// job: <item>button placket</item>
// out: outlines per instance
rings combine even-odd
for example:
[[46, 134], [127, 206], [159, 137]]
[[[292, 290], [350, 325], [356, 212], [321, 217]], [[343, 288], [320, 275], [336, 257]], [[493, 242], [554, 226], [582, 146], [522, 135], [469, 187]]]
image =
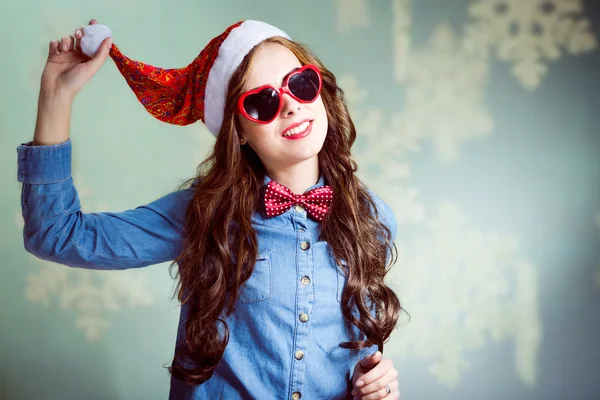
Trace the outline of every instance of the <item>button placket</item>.
[[299, 204], [295, 204], [293, 207], [294, 213], [295, 215], [303, 220], [306, 219], [307, 215], [307, 212], [303, 205]]
[[297, 240], [296, 287], [296, 319], [292, 352], [290, 356], [292, 357], [290, 394], [292, 399], [299, 399], [302, 395], [306, 371], [306, 363], [304, 350], [308, 343], [310, 324], [310, 314], [312, 305], [314, 302], [314, 290], [311, 279], [314, 273], [313, 256], [311, 246], [312, 238], [308, 226], [307, 214], [303, 206], [298, 204], [293, 207], [293, 217]]

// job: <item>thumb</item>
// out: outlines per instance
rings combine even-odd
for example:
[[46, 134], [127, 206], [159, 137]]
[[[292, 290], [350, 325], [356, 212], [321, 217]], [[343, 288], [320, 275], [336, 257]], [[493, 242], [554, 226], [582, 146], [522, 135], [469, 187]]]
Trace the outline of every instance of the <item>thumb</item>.
[[367, 356], [360, 362], [361, 366], [365, 369], [369, 369], [377, 365], [381, 360], [382, 355], [380, 351], [379, 351]]
[[102, 42], [98, 49], [96, 53], [88, 62], [92, 68], [94, 73], [98, 71], [108, 56], [112, 45], [113, 40], [110, 36]]

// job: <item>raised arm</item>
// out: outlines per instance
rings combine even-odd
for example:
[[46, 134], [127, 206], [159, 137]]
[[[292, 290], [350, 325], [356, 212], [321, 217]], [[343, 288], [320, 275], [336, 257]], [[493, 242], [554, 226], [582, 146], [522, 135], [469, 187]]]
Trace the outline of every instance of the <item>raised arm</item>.
[[94, 269], [122, 269], [145, 266], [173, 260], [181, 249], [186, 209], [195, 189], [196, 182], [189, 188], [173, 192], [146, 205], [121, 212], [84, 213], [71, 175], [71, 138], [64, 143], [46, 146], [31, 146], [31, 142], [18, 146], [18, 180], [23, 183], [21, 200], [22, 212], [25, 223], [23, 233], [25, 249], [39, 258], [74, 267]]
[[[48, 59], [42, 74], [34, 139], [17, 147], [18, 159], [18, 180], [23, 183], [21, 200], [22, 212], [25, 222], [23, 233], [25, 249], [40, 258], [75, 267], [98, 269], [120, 269], [145, 266], [162, 262], [173, 260], [181, 249], [183, 237], [183, 227], [187, 205], [193, 195], [194, 187], [171, 193], [149, 204], [122, 212], [82, 213], [80, 202], [71, 174], [71, 141], [69, 134], [71, 106], [76, 94], [97, 72], [109, 55], [110, 39], [104, 41], [95, 55], [91, 58], [82, 53], [78, 40], [83, 37], [84, 28], [78, 28], [73, 35], [49, 43]], [[90, 25], [96, 24], [96, 20], [90, 20]]]

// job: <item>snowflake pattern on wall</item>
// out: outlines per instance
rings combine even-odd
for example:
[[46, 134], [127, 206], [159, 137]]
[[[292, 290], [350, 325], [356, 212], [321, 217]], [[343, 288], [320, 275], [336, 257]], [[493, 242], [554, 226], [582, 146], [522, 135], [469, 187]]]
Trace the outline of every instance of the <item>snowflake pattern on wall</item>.
[[460, 146], [465, 141], [490, 135], [493, 129], [493, 120], [485, 105], [484, 95], [488, 79], [489, 66], [484, 56], [476, 54], [468, 54], [463, 51], [450, 24], [443, 23], [437, 26], [425, 48], [414, 50], [411, 54], [405, 88], [405, 102], [401, 114], [405, 124], [418, 132], [418, 136], [432, 140], [437, 155], [440, 160], [447, 162], [455, 161], [460, 153]]
[[565, 53], [575, 55], [585, 53], [597, 48], [597, 40], [590, 28], [590, 20], [582, 16], [583, 7], [582, 0], [474, 0], [470, 5], [468, 11], [474, 21], [465, 28], [465, 46], [472, 51], [492, 52], [502, 61], [512, 64], [512, 74], [529, 90], [537, 88], [548, 69], [548, 62], [555, 61]]
[[368, 0], [335, 0], [336, 4], [337, 28], [339, 33], [346, 33], [356, 28], [363, 28], [367, 27], [371, 24], [370, 11], [368, 4]]
[[394, 58], [393, 62], [394, 66], [394, 77], [397, 82], [404, 82], [408, 71], [408, 67], [411, 41], [412, 11], [412, 0], [392, 0], [393, 23], [392, 34], [394, 45], [394, 50], [393, 52]]
[[364, 102], [368, 95], [367, 91], [361, 89], [355, 76], [347, 74], [338, 78], [338, 84], [344, 91], [345, 96], [357, 133], [357, 140], [352, 150], [353, 154], [359, 164], [358, 177], [379, 195], [394, 209], [398, 223], [419, 223], [425, 218], [425, 210], [419, 198], [417, 189], [410, 183], [411, 171], [408, 156], [420, 150], [419, 139], [415, 131], [405, 124], [399, 115], [393, 115], [389, 118], [384, 118], [383, 111], [376, 108], [363, 108]]
[[448, 201], [440, 201], [435, 213], [424, 224], [426, 232], [416, 236], [407, 246], [399, 245], [399, 264], [388, 274], [389, 284], [400, 296], [403, 305], [411, 316], [409, 324], [401, 324], [401, 330], [392, 335], [393, 345], [388, 345], [389, 354], [402, 358], [412, 355], [430, 360], [430, 373], [440, 382], [448, 386], [454, 386], [459, 383], [463, 371], [470, 366], [464, 353], [483, 347], [491, 340], [499, 341], [513, 336], [515, 341], [515, 368], [521, 379], [529, 385], [535, 384], [537, 352], [541, 337], [541, 325], [537, 300], [537, 277], [535, 268], [518, 254], [518, 240], [513, 236], [494, 232], [486, 233], [470, 226], [467, 219], [459, 210], [457, 206]]
[[[368, 92], [360, 87], [357, 79], [351, 75], [342, 75], [337, 82], [343, 88], [357, 130], [358, 138], [353, 153], [358, 160], [360, 177], [393, 208], [398, 220], [399, 230], [396, 244], [399, 250], [399, 260], [385, 279], [398, 294], [414, 319], [400, 332], [393, 334], [386, 353], [404, 359], [410, 355], [430, 361], [430, 371], [440, 383], [450, 387], [458, 384], [464, 371], [469, 365], [466, 354], [484, 346], [491, 340], [497, 341], [510, 338], [515, 341], [515, 369], [524, 382], [534, 385], [536, 374], [536, 359], [541, 333], [541, 327], [537, 301], [537, 278], [535, 268], [518, 254], [518, 245], [516, 237], [493, 232], [487, 233], [469, 226], [465, 216], [451, 202], [442, 202], [432, 217], [428, 215], [412, 179], [409, 157], [420, 150], [420, 144], [425, 138], [408, 124], [403, 113], [395, 113], [388, 117], [381, 109], [366, 107]], [[415, 236], [408, 232], [409, 221], [416, 231]]]
[[[38, 304], [45, 308], [50, 308], [55, 304], [63, 311], [74, 310], [77, 316], [75, 324], [76, 328], [82, 331], [87, 339], [91, 341], [98, 341], [110, 326], [108, 318], [111, 313], [120, 312], [127, 308], [136, 308], [150, 306], [154, 300], [147, 281], [142, 271], [132, 269], [117, 271], [101, 271], [70, 267], [47, 261], [32, 256], [33, 262], [41, 267], [37, 270], [26, 275], [25, 298], [33, 304]], [[90, 192], [84, 182], [75, 178], [75, 183], [84, 212], [97, 212], [108, 209], [107, 203], [99, 203], [95, 206], [89, 203]], [[21, 231], [24, 226], [23, 216], [19, 211], [15, 216], [15, 222]]]
[[[393, 40], [394, 68], [394, 77], [397, 82], [403, 82], [406, 77], [410, 48], [411, 39], [412, 11], [412, 0], [391, 0], [391, 10], [393, 14], [392, 35]], [[369, 8], [368, 0], [336, 0], [336, 8], [337, 28], [338, 32], [343, 34], [359, 28], [365, 28], [371, 25], [371, 12]]]

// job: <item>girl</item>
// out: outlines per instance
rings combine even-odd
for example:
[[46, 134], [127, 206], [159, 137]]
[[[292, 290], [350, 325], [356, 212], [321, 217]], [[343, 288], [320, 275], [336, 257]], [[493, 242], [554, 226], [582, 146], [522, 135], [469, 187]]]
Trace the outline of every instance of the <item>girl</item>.
[[[396, 294], [383, 283], [385, 274], [396, 259], [395, 237], [396, 219], [388, 206], [358, 180], [350, 149], [357, 135], [336, 79], [307, 48], [291, 40], [282, 30], [262, 22], [244, 21], [233, 25], [212, 40], [187, 68], [165, 70], [128, 59], [106, 38], [91, 59], [82, 53], [80, 39], [86, 40], [81, 29], [50, 44], [48, 61], [42, 76], [34, 141], [18, 146], [18, 179], [22, 184], [22, 206], [25, 250], [40, 258], [74, 267], [109, 270], [141, 267], [168, 261], [178, 265], [178, 298], [182, 304], [175, 354], [170, 370], [172, 399], [274, 399], [339, 399], [351, 397], [366, 399], [398, 399], [397, 373], [389, 359], [382, 359], [383, 345], [396, 325], [401, 308]], [[71, 175], [71, 141], [68, 136], [70, 109], [74, 96], [98, 70], [109, 54], [147, 111], [164, 122], [182, 125], [201, 119], [217, 138], [212, 153], [199, 167], [197, 175], [178, 190], [147, 205], [118, 213], [82, 213]], [[85, 30], [90, 33], [96, 23], [93, 19]]]

